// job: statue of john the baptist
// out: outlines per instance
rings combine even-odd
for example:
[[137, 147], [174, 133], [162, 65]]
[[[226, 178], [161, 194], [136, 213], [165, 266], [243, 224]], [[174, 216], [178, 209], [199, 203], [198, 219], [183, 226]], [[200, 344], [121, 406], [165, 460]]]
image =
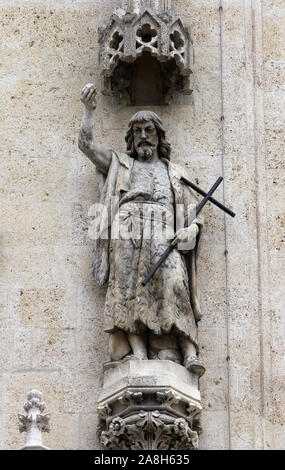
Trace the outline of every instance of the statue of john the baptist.
[[[96, 218], [99, 234], [95, 241], [94, 277], [100, 286], [108, 285], [104, 311], [104, 330], [110, 334], [111, 361], [127, 360], [131, 358], [144, 360], [151, 359], [170, 360], [181, 364], [200, 377], [206, 369], [198, 359], [197, 324], [201, 317], [197, 294], [196, 271], [197, 250], [203, 222], [200, 214], [188, 228], [183, 228], [188, 212], [197, 206], [198, 201], [191, 189], [179, 180], [185, 171], [170, 162], [171, 147], [166, 138], [164, 126], [156, 114], [149, 111], [140, 111], [131, 118], [125, 139], [127, 144], [126, 153], [120, 153], [97, 144], [94, 139], [93, 130], [96, 119], [96, 90], [94, 84], [86, 84], [81, 94], [84, 110], [79, 137], [79, 147], [96, 166], [101, 182], [101, 205], [113, 215]], [[174, 237], [179, 243], [146, 286], [142, 286], [143, 280]]]

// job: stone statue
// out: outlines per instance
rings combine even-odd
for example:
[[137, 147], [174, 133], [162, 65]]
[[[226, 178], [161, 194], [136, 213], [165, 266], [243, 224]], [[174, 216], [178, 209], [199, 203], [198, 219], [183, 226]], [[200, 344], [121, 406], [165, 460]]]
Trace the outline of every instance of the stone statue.
[[[197, 323], [201, 317], [197, 294], [196, 271], [197, 250], [203, 222], [200, 214], [188, 228], [183, 228], [188, 212], [197, 206], [198, 201], [192, 190], [181, 182], [180, 177], [186, 172], [170, 162], [171, 147], [167, 140], [162, 122], [154, 112], [141, 111], [132, 116], [126, 136], [127, 153], [117, 153], [94, 142], [93, 129], [96, 119], [96, 90], [94, 84], [88, 84], [82, 89], [81, 100], [85, 107], [79, 135], [79, 147], [96, 166], [101, 184], [101, 203], [108, 211], [108, 217], [101, 215], [96, 218], [99, 236], [95, 240], [94, 278], [101, 286], [108, 284], [104, 313], [104, 330], [110, 334], [111, 361], [125, 361], [131, 358], [144, 360], [151, 359], [169, 360], [182, 364], [189, 370], [200, 377], [205, 371], [203, 363], [198, 360]], [[177, 246], [147, 285], [140, 284], [174, 237], [178, 241]]]

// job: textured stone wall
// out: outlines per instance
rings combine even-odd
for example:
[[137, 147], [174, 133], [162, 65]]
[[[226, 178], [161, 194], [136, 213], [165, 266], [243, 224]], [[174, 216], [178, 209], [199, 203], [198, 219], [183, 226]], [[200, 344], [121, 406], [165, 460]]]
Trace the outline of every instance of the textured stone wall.
[[[102, 363], [108, 358], [107, 337], [101, 330], [104, 291], [95, 286], [91, 276], [92, 244], [87, 235], [87, 210], [99, 197], [93, 165], [77, 150], [77, 138], [82, 110], [79, 97], [82, 86], [91, 81], [101, 84], [98, 63], [98, 26], [103, 24], [118, 4], [117, 0], [0, 0], [0, 81], [1, 85], [0, 170], [0, 449], [15, 449], [23, 445], [26, 438], [18, 433], [16, 413], [21, 410], [28, 390], [36, 388], [42, 391], [48, 412], [52, 413], [50, 434], [44, 436], [44, 444], [55, 449], [96, 449], [96, 402], [102, 379]], [[225, 176], [225, 184], [216, 195], [238, 213], [234, 221], [214, 207], [206, 207], [207, 220], [201, 251], [199, 270], [201, 303], [204, 316], [199, 328], [201, 357], [206, 364], [207, 372], [200, 382], [204, 408], [201, 449], [284, 449], [284, 273], [285, 269], [284, 206], [284, 80], [285, 60], [284, 43], [285, 9], [283, 0], [222, 0], [223, 9], [219, 10], [220, 0], [176, 0], [187, 23], [191, 24], [195, 51], [194, 90], [192, 97], [177, 97], [170, 107], [151, 108], [164, 119], [173, 147], [173, 160], [187, 167], [203, 188], [208, 188], [220, 174]], [[138, 108], [122, 106], [113, 98], [99, 97], [98, 124], [95, 131], [98, 142], [123, 150], [125, 129], [129, 118]]]

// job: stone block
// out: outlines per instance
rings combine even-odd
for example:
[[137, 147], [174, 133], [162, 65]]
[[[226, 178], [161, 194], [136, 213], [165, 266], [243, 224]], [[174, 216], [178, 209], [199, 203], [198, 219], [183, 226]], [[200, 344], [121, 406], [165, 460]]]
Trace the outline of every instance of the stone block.
[[[8, 413], [3, 414], [2, 418], [3, 428], [3, 443], [0, 450], [16, 450], [25, 444], [25, 436], [20, 434], [18, 428], [18, 421], [17, 412], [15, 412], [10, 414]], [[20, 412], [21, 410], [19, 405]]]
[[204, 411], [209, 411], [213, 412], [222, 411], [226, 411], [228, 407], [228, 365], [225, 359], [225, 354], [223, 354], [223, 360], [219, 359], [209, 362], [203, 355], [203, 360], [206, 366], [206, 371], [205, 375], [201, 379], [199, 385], [201, 393], [201, 403]]
[[285, 445], [284, 438], [284, 426], [276, 424], [273, 423], [268, 420], [266, 422], [266, 437], [265, 448], [269, 450], [283, 450]]
[[56, 246], [54, 249], [53, 279], [53, 281], [59, 285], [63, 283], [65, 285], [69, 284], [70, 286], [79, 287], [86, 285], [92, 285], [94, 281], [91, 274], [92, 270], [93, 257], [92, 252], [92, 244], [88, 245], [65, 247]]
[[8, 296], [8, 290], [6, 289], [0, 288], [0, 328], [4, 327], [5, 324], [8, 318], [9, 313]]
[[78, 440], [79, 418], [79, 414], [75, 412], [71, 413], [64, 413], [51, 413], [51, 431], [43, 436], [43, 440], [44, 444], [52, 450], [78, 450]]
[[1, 216], [0, 220], [1, 226], [1, 235], [6, 246], [14, 246], [22, 243], [23, 237], [27, 243], [38, 245], [49, 245], [69, 242], [69, 229], [70, 219], [69, 210], [63, 204], [51, 203], [47, 201], [39, 204], [35, 203], [31, 204], [26, 204], [22, 202], [17, 203], [11, 202], [7, 204], [7, 200], [5, 204], [0, 204], [0, 210]]
[[231, 450], [258, 450], [262, 449], [262, 419], [248, 409], [241, 409], [235, 411], [231, 413]]
[[62, 371], [61, 376], [63, 396], [62, 397], [62, 405], [61, 412], [66, 413], [73, 413], [75, 409], [79, 413], [93, 413], [96, 409], [99, 393], [102, 383], [102, 367], [98, 371], [99, 363], [95, 369], [87, 369], [82, 370], [78, 369], [71, 369]]
[[106, 288], [101, 288], [97, 286], [94, 281], [93, 285], [83, 286], [77, 289], [77, 314], [78, 328], [83, 329], [91, 331], [101, 331], [102, 327], [104, 307], [106, 291]]
[[284, 382], [284, 375], [279, 375], [281, 371], [278, 371], [278, 376], [273, 376], [271, 382], [272, 398], [272, 402], [273, 422], [280, 425], [284, 426], [285, 422], [285, 405], [284, 400], [280, 400], [280, 397], [284, 396], [285, 389]]
[[[206, 328], [201, 326], [199, 329], [200, 358], [205, 364], [207, 370], [208, 366], [212, 370], [216, 369], [217, 377], [220, 377], [220, 370], [222, 371], [226, 369], [227, 343], [227, 335], [226, 331], [225, 326], [219, 326], [215, 328]], [[206, 382], [205, 377], [200, 380]]]
[[[211, 81], [220, 77], [220, 49], [218, 45], [207, 44], [205, 47], [196, 42], [194, 46], [195, 52], [195, 59], [193, 73], [194, 77], [193, 77], [195, 85], [198, 85], [206, 80], [206, 76]], [[203, 89], [200, 89], [201, 93], [203, 92]]]
[[280, 128], [284, 126], [285, 112], [284, 113], [285, 95], [285, 90], [277, 91], [264, 92], [264, 106], [265, 110], [264, 123], [267, 128], [272, 129], [276, 129]]
[[185, 24], [191, 25], [191, 33], [194, 44], [198, 44], [201, 46], [211, 45], [211, 46], [219, 44], [219, 12], [217, 7], [211, 3], [199, 2], [196, 0], [190, 4], [184, 1], [183, 5], [178, 5], [183, 13]]
[[[203, 432], [200, 438], [200, 450], [229, 450], [229, 441], [228, 416], [228, 412], [224, 411], [211, 411], [205, 410], [202, 414], [201, 421]], [[215, 439], [212, 437], [215, 436]]]
[[27, 328], [17, 328], [14, 333], [13, 358], [13, 370], [26, 369], [30, 369], [32, 365], [33, 355], [33, 351], [32, 347], [33, 343], [33, 334], [31, 329]]
[[27, 243], [23, 243], [22, 245], [16, 245], [12, 247], [3, 247], [0, 256], [0, 261], [2, 267], [0, 277], [0, 283], [4, 281], [8, 285], [12, 285], [13, 288], [36, 288], [49, 287], [54, 285], [54, 280], [52, 276], [52, 270], [55, 262], [54, 257], [54, 251], [52, 246], [32, 246]]
[[73, 330], [53, 329], [43, 329], [35, 328], [33, 334], [33, 367], [36, 369], [50, 368], [61, 369], [67, 369], [76, 367], [77, 359], [76, 349], [75, 334]]
[[[50, 433], [45, 433], [43, 436], [43, 444], [51, 450], [78, 450], [78, 424], [79, 418], [78, 414], [63, 414], [51, 413], [51, 429]], [[26, 438], [25, 433], [20, 434], [18, 430], [17, 413], [4, 415], [5, 433], [5, 445], [4, 449], [9, 450], [16, 450], [25, 445], [25, 440]]]
[[278, 16], [270, 15], [265, 15], [263, 22], [263, 45], [264, 56], [266, 60], [273, 59], [285, 59], [285, 53], [283, 45], [284, 36], [283, 32], [282, 25], [284, 21], [285, 12], [283, 10], [283, 14]]
[[251, 370], [250, 365], [248, 360], [246, 365], [240, 364], [239, 360], [239, 356], [237, 357], [236, 351], [233, 351], [233, 356], [230, 361], [230, 395], [231, 411], [238, 412], [239, 410], [250, 409], [251, 405], [251, 395], [252, 391], [251, 378]]
[[0, 199], [1, 203], [5, 203], [15, 201], [16, 205], [18, 201], [25, 204], [33, 205], [35, 202], [35, 195], [37, 203], [62, 203], [74, 198], [74, 192], [73, 190], [75, 177], [75, 159], [70, 159], [60, 158], [56, 159], [48, 158], [44, 159], [30, 158], [18, 159], [20, 158], [9, 157], [0, 159], [0, 183], [1, 187], [0, 194]]
[[62, 5], [57, 2], [54, 6], [41, 4], [31, 5], [21, 5], [16, 8], [12, 4], [11, 6], [5, 5], [4, 17], [3, 34], [0, 47], [4, 48], [11, 47], [15, 48], [28, 47], [41, 48], [45, 47], [47, 43], [55, 47], [61, 48], [65, 45], [76, 45], [80, 42], [82, 47], [86, 46], [90, 47], [90, 44], [97, 44], [98, 40], [98, 34], [97, 27], [98, 23], [103, 22], [106, 11], [97, 8], [92, 14], [90, 11], [91, 4], [87, 2], [83, 5], [79, 3], [77, 8], [70, 8], [70, 5]]
[[[2, 94], [0, 137], [0, 202], [3, 214], [0, 259], [1, 266], [0, 283], [0, 396], [0, 429], [1, 449], [17, 449], [25, 440], [18, 432], [16, 413], [20, 410], [27, 390], [36, 387], [43, 391], [52, 419], [52, 432], [43, 439], [45, 444], [54, 449], [99, 449], [96, 433], [96, 405], [102, 381], [102, 364], [108, 357], [107, 348], [108, 336], [101, 333], [105, 290], [96, 287], [91, 275], [92, 248], [85, 236], [85, 220], [81, 218], [89, 204], [97, 201], [99, 196], [94, 167], [76, 147], [82, 108], [79, 98], [81, 87], [92, 80], [102, 87], [98, 62], [98, 26], [108, 18], [117, 4], [114, 0], [98, 0], [34, 1], [2, 0], [2, 31], [0, 42], [0, 79]], [[202, 449], [227, 449], [232, 434], [232, 449], [261, 448], [284, 449], [283, 395], [284, 363], [284, 249], [283, 245], [284, 171], [284, 114], [283, 107], [284, 62], [284, 0], [264, 0], [252, 10], [250, 5], [230, 0], [225, 3], [222, 19], [225, 134], [225, 200], [238, 216], [233, 220], [226, 218], [228, 262], [226, 274], [223, 215], [215, 208], [205, 207], [207, 221], [201, 247], [199, 265], [199, 287], [203, 317], [199, 325], [201, 357], [207, 364], [206, 374], [200, 381], [203, 406], [202, 422], [204, 431], [200, 439]], [[172, 106], [151, 108], [161, 115], [173, 147], [172, 161], [187, 166], [193, 176], [205, 190], [221, 172], [220, 33], [218, 3], [211, 0], [175, 0], [186, 22], [191, 24], [195, 50], [194, 89], [191, 98], [175, 97]], [[261, 185], [267, 184], [267, 207], [262, 199], [257, 201], [262, 215], [267, 211], [267, 224], [259, 227], [262, 237], [268, 231], [268, 247], [261, 244], [261, 254], [269, 255], [269, 268], [265, 263], [260, 266], [262, 279], [269, 273], [269, 297], [262, 288], [264, 306], [270, 302], [263, 330], [264, 366], [260, 357], [258, 294], [256, 287], [255, 258], [256, 238], [253, 125], [258, 130], [256, 137], [266, 161], [267, 180], [263, 179], [263, 155], [256, 155]], [[124, 137], [128, 120], [139, 108], [122, 106], [117, 100], [99, 96], [95, 135], [98, 142], [123, 151], [125, 147]], [[231, 361], [225, 361], [227, 320], [229, 331]], [[253, 114], [253, 70], [256, 74], [256, 110]], [[227, 411], [228, 366], [231, 404]], [[262, 386], [265, 391], [265, 411], [262, 417]], [[35, 349], [33, 370], [31, 362], [33, 334]], [[264, 57], [260, 55], [262, 38], [264, 46]], [[223, 193], [219, 190], [216, 198], [223, 199]]]
[[71, 213], [72, 222], [71, 233], [71, 243], [74, 245], [94, 245], [94, 241], [90, 239], [89, 234], [89, 229], [92, 223], [92, 218], [88, 216], [89, 210], [92, 205], [87, 202], [77, 202], [72, 204]]
[[[22, 403], [26, 396], [27, 392], [35, 388], [42, 390], [45, 398], [45, 402], [48, 403], [48, 412], [55, 413], [61, 412], [62, 408], [62, 380], [60, 371], [54, 369], [50, 370], [37, 370], [28, 369], [26, 370], [15, 370], [3, 373], [3, 388], [2, 401], [5, 412], [9, 415], [16, 415], [18, 411], [21, 412]], [[13, 433], [16, 435], [15, 431], [18, 427], [15, 427]]]
[[281, 169], [281, 170], [285, 169], [285, 164], [283, 156], [284, 155], [285, 147], [284, 139], [282, 137], [284, 134], [284, 126], [275, 128], [269, 127], [265, 127], [264, 133], [264, 137], [266, 157], [266, 164], [267, 168], [272, 169]]
[[[84, 202], [90, 206], [100, 200], [98, 182], [96, 176], [96, 172], [95, 165], [90, 161], [81, 153], [81, 155], [78, 155], [78, 166], [76, 178], [77, 178], [76, 191], [76, 200], [79, 202]], [[111, 142], [110, 143], [110, 147], [112, 147]]]
[[21, 289], [14, 292], [11, 313], [18, 324], [25, 327], [52, 328], [74, 328], [77, 322], [76, 315], [76, 290], [67, 286], [63, 288], [55, 285], [53, 288]]
[[78, 450], [100, 450], [100, 445], [98, 439], [97, 431], [98, 421], [98, 417], [97, 413], [81, 413], [79, 417], [80, 421], [79, 422], [79, 432], [80, 438]]
[[14, 331], [11, 329], [1, 328], [0, 331], [0, 369], [1, 371], [6, 370], [11, 370], [13, 366], [13, 355], [14, 335]]
[[268, 92], [280, 91], [284, 88], [285, 74], [285, 60], [276, 60], [273, 59], [265, 61], [263, 68], [263, 79], [264, 77], [263, 85], [263, 89]]
[[223, 42], [223, 46], [224, 50], [231, 51], [235, 47], [244, 45], [244, 35], [239, 32], [244, 31], [245, 21], [245, 12], [246, 6], [241, 2], [232, 1], [228, 1], [223, 4], [222, 20]]
[[[285, 268], [285, 259], [276, 255], [272, 255], [270, 259], [270, 280], [271, 304], [274, 309], [281, 312], [285, 310], [285, 300], [283, 294], [283, 279], [281, 273], [283, 273]], [[282, 326], [280, 323], [280, 328], [284, 328], [284, 322]], [[284, 320], [284, 315], [283, 318]]]
[[272, 253], [277, 254], [284, 257], [285, 253], [285, 215], [279, 212], [272, 212], [268, 217], [268, 222], [269, 244], [269, 248]]
[[268, 200], [270, 204], [271, 210], [278, 214], [278, 212], [282, 213], [282, 209], [285, 204], [285, 197], [283, 189], [285, 184], [285, 170], [281, 169], [275, 170], [273, 169], [267, 172], [267, 182], [266, 187]]

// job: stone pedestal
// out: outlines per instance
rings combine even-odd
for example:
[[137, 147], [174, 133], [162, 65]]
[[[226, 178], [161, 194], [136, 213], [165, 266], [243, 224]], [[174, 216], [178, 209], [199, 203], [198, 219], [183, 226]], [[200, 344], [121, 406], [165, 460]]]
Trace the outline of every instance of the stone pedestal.
[[104, 384], [98, 403], [98, 411], [100, 420], [99, 429], [102, 447], [111, 450], [186, 450], [198, 448], [198, 436], [201, 431], [200, 422], [200, 415], [202, 409], [197, 377], [182, 366], [171, 361], [155, 360], [129, 360], [124, 362], [112, 362], [104, 365]]

